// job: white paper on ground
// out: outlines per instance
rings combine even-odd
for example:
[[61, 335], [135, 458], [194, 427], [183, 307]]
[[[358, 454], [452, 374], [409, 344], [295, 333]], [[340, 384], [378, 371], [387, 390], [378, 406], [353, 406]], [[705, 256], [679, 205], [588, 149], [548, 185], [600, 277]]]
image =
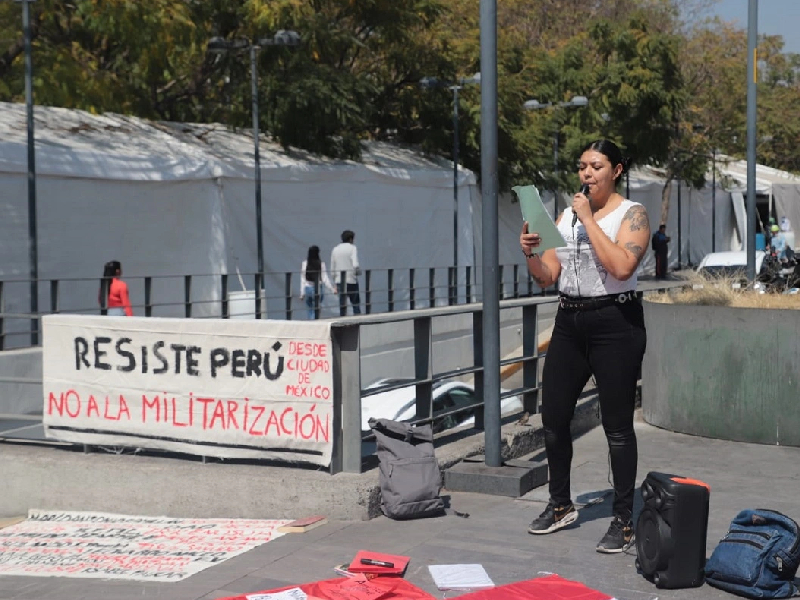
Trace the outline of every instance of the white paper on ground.
[[307, 600], [307, 596], [305, 592], [299, 588], [293, 588], [272, 593], [263, 593], [251, 594], [244, 596], [248, 600]]
[[494, 587], [494, 584], [481, 564], [455, 564], [453, 565], [429, 565], [429, 570], [434, 581], [438, 589], [443, 590], [459, 590], [476, 589]]

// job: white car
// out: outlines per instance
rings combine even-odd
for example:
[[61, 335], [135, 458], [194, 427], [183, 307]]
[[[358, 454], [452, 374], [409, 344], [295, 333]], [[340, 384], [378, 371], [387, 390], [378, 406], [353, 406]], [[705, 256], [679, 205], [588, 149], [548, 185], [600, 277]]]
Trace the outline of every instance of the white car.
[[[724, 252], [716, 252], [707, 254], [701, 261], [696, 272], [714, 277], [731, 277], [738, 273], [742, 274], [746, 271], [747, 265], [747, 253], [744, 251], [728, 251]], [[764, 251], [755, 251], [755, 269], [756, 275], [760, 273], [766, 255]]]
[[[711, 279], [735, 279], [731, 283], [732, 290], [746, 288], [748, 284], [746, 277], [747, 261], [747, 253], [743, 251], [727, 251], [710, 253], [703, 257], [695, 272]], [[755, 251], [755, 270], [757, 279], [762, 272], [766, 255], [765, 251]], [[703, 284], [695, 284], [691, 287], [695, 289], [704, 288]], [[754, 288], [759, 291], [762, 286], [757, 280]], [[711, 284], [715, 286], [720, 284]]]
[[[437, 414], [445, 413], [456, 409], [475, 405], [478, 401], [473, 386], [462, 382], [438, 382], [433, 384], [432, 394], [433, 422], [434, 433], [462, 425], [472, 424], [474, 420], [474, 411], [470, 410], [436, 419]], [[368, 422], [370, 418], [384, 418], [397, 421], [413, 421], [416, 416], [416, 387], [412, 384], [405, 387], [375, 394], [362, 398], [362, 432], [370, 432]], [[501, 414], [523, 410], [522, 398], [515, 394], [501, 400]], [[386, 385], [414, 381], [409, 379], [381, 379], [369, 385], [366, 389], [372, 389]]]

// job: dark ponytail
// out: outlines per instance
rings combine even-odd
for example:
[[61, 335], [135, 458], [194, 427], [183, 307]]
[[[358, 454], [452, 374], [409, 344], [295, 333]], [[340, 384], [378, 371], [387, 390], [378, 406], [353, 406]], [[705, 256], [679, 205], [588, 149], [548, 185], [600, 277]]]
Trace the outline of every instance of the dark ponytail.
[[104, 266], [103, 275], [101, 281], [101, 286], [99, 292], [99, 296], [102, 298], [104, 294], [107, 300], [110, 294], [111, 282], [117, 276], [117, 272], [122, 270], [120, 261], [108, 261]]
[[315, 245], [310, 247], [309, 247], [306, 264], [306, 280], [312, 283], [316, 283], [320, 281], [321, 273], [321, 261], [319, 253], [319, 247]]

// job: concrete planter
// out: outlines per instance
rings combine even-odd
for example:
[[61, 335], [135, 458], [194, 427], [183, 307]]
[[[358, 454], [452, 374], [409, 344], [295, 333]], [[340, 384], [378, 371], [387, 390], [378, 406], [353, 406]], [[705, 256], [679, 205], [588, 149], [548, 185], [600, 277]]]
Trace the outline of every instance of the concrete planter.
[[777, 310], [666, 304], [645, 302], [645, 318], [648, 338], [642, 373], [643, 416], [647, 423], [673, 431], [719, 439], [800, 447], [800, 310]]

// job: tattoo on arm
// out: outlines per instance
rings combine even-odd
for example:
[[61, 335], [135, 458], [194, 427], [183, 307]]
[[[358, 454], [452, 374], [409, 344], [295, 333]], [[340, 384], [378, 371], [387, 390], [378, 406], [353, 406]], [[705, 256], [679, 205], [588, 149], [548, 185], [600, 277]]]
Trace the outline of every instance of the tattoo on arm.
[[640, 205], [635, 205], [628, 210], [623, 217], [623, 221], [630, 221], [629, 227], [630, 231], [637, 231], [649, 228], [649, 222], [647, 216], [646, 209]]
[[531, 274], [532, 277], [535, 282], [541, 287], [546, 287], [546, 281], [544, 278]]
[[633, 242], [629, 242], [625, 244], [625, 248], [633, 254], [637, 259], [641, 258], [644, 253], [644, 249], [638, 245]]
[[543, 263], [540, 258], [535, 262], [538, 262], [543, 272], [541, 275], [538, 275], [529, 267], [528, 271], [535, 282], [542, 288], [547, 287], [547, 280], [546, 278], [550, 276], [550, 271], [546, 264]]

